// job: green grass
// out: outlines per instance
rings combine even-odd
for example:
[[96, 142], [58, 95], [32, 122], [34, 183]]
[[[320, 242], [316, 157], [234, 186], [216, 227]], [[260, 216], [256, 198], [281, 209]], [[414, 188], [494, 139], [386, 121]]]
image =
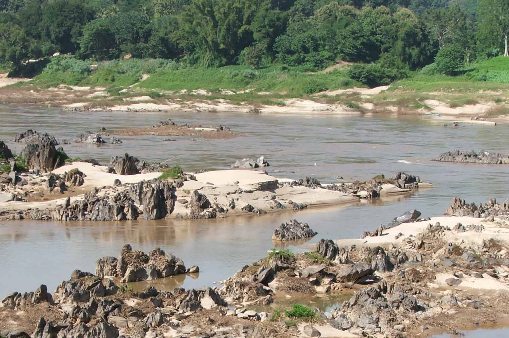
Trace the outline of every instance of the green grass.
[[0, 173], [9, 173], [10, 171], [10, 164], [8, 163], [0, 163]]
[[309, 73], [277, 66], [256, 70], [243, 66], [228, 66], [219, 68], [188, 68], [165, 70], [155, 73], [148, 79], [139, 84], [139, 88], [178, 91], [186, 90], [191, 91], [201, 89], [214, 93], [219, 93], [223, 90], [238, 91], [268, 92], [291, 97], [298, 97], [312, 94], [326, 90], [351, 87], [357, 83], [349, 79], [344, 71], [336, 71], [328, 73]]
[[273, 250], [269, 251], [268, 258], [270, 259], [287, 260], [291, 260], [295, 258], [295, 254], [288, 249], [271, 249]]
[[313, 262], [313, 263], [318, 264], [327, 264], [330, 262], [327, 259], [317, 252], [315, 251], [305, 252], [304, 256]]
[[172, 179], [177, 179], [183, 176], [183, 172], [182, 168], [178, 166], [175, 166], [171, 168], [166, 170], [165, 170], [159, 178], [159, 179], [163, 180]]
[[28, 165], [26, 161], [23, 157], [19, 156], [18, 155], [15, 159], [15, 167], [16, 171], [23, 172], [29, 171], [28, 170]]
[[286, 316], [290, 318], [313, 318], [317, 315], [316, 314], [314, 310], [308, 307], [301, 304], [294, 304], [292, 308], [285, 311]]

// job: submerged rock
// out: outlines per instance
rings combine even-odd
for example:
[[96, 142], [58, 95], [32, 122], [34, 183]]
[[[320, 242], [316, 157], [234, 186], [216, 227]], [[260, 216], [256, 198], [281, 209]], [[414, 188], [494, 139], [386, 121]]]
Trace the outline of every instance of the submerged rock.
[[131, 245], [125, 245], [118, 259], [111, 257], [103, 257], [98, 260], [96, 266], [96, 274], [101, 277], [110, 276], [119, 278], [124, 282], [133, 282], [163, 278], [186, 273], [186, 268], [182, 260], [172, 255], [168, 255], [162, 250], [158, 248], [147, 254], [141, 251], [133, 251]]
[[267, 167], [271, 165], [265, 160], [264, 156], [260, 156], [260, 157], [255, 160], [254, 160], [250, 158], [245, 158], [241, 160], [237, 160], [232, 166], [232, 168], [249, 169], [254, 169], [258, 168]]
[[478, 152], [474, 151], [466, 152], [458, 150], [450, 151], [442, 154], [437, 158], [433, 160], [443, 162], [466, 163], [491, 164], [509, 164], [509, 155], [494, 153], [483, 151]]
[[281, 224], [274, 232], [271, 239], [278, 241], [291, 241], [304, 239], [308, 239], [314, 237], [317, 233], [311, 229], [307, 223], [303, 223], [296, 220], [292, 220]]

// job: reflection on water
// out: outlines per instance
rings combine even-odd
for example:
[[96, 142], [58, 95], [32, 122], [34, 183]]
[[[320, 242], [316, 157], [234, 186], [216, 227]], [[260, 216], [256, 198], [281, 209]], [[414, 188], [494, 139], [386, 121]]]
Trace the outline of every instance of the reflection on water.
[[[181, 282], [184, 287], [203, 287], [221, 280], [248, 264], [264, 256], [273, 246], [271, 237], [274, 227], [293, 217], [308, 223], [319, 234], [309, 243], [314, 243], [323, 238], [340, 238], [357, 237], [364, 231], [373, 229], [410, 209], [420, 209], [424, 217], [442, 214], [453, 197], [457, 195], [470, 201], [484, 201], [491, 197], [506, 199], [509, 180], [506, 166], [460, 165], [432, 162], [432, 158], [447, 150], [456, 149], [508, 152], [504, 140], [509, 139], [509, 126], [486, 127], [473, 125], [456, 128], [447, 128], [418, 119], [317, 116], [296, 117], [218, 113], [172, 113], [66, 112], [55, 109], [12, 107], [0, 106], [0, 140], [7, 140], [10, 147], [18, 151], [21, 145], [11, 142], [16, 133], [31, 128], [53, 134], [58, 138], [72, 139], [79, 133], [114, 127], [145, 126], [170, 117], [176, 121], [207, 125], [226, 125], [243, 135], [232, 140], [206, 140], [177, 137], [175, 142], [165, 142], [162, 136], [123, 137], [123, 144], [98, 146], [82, 144], [63, 145], [69, 155], [108, 161], [111, 156], [128, 152], [143, 159], [158, 161], [169, 159], [187, 170], [226, 168], [240, 158], [265, 155], [271, 165], [267, 170], [279, 177], [300, 178], [306, 176], [314, 176], [325, 182], [334, 182], [339, 176], [347, 180], [368, 178], [381, 173], [390, 174], [403, 170], [417, 175], [434, 184], [433, 188], [422, 190], [408, 198], [385, 201], [371, 205], [363, 203], [341, 208], [335, 207], [292, 213], [205, 221], [186, 221], [166, 220], [154, 222], [141, 221], [126, 223], [91, 223], [12, 222], [0, 224], [0, 266], [6, 278], [0, 278], [0, 298], [15, 290], [25, 291], [34, 289], [43, 282], [53, 289], [75, 269], [94, 271], [97, 258], [108, 255], [117, 256], [125, 243], [131, 243], [134, 248], [150, 251], [157, 246], [182, 258], [187, 265], [199, 265], [201, 273], [198, 279], [186, 278]], [[291, 245], [293, 250], [302, 250], [310, 244]]]

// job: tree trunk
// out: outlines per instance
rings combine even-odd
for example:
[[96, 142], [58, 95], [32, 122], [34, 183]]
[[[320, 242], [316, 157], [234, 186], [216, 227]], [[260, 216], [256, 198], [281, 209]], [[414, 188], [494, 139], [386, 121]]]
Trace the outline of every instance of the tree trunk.
[[508, 43], [508, 36], [509, 35], [505, 34], [505, 49], [504, 56], [507, 56], [505, 57], [509, 56]]

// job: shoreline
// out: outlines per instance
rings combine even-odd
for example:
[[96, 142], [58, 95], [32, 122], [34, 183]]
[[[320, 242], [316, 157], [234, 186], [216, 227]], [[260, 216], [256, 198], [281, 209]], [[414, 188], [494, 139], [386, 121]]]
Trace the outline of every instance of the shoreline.
[[490, 101], [462, 106], [451, 106], [436, 99], [423, 99], [422, 107], [417, 109], [410, 106], [389, 106], [382, 100], [383, 104], [370, 102], [380, 95], [391, 95], [388, 86], [369, 89], [365, 88], [353, 88], [315, 94], [308, 97], [294, 98], [280, 98], [269, 93], [260, 93], [252, 98], [237, 102], [232, 100], [230, 95], [220, 95], [216, 98], [206, 91], [198, 90], [190, 94], [175, 94], [152, 97], [128, 88], [126, 93], [121, 96], [110, 96], [103, 87], [95, 87], [61, 86], [47, 89], [27, 86], [7, 86], [0, 89], [0, 101], [4, 104], [34, 104], [40, 106], [56, 107], [70, 111], [85, 111], [90, 112], [101, 111], [138, 112], [219, 112], [256, 114], [313, 116], [318, 114], [324, 116], [375, 116], [403, 116], [412, 115], [440, 123], [467, 124], [490, 126], [509, 123], [509, 119], [504, 115], [490, 115], [491, 111], [499, 108], [495, 101]]

